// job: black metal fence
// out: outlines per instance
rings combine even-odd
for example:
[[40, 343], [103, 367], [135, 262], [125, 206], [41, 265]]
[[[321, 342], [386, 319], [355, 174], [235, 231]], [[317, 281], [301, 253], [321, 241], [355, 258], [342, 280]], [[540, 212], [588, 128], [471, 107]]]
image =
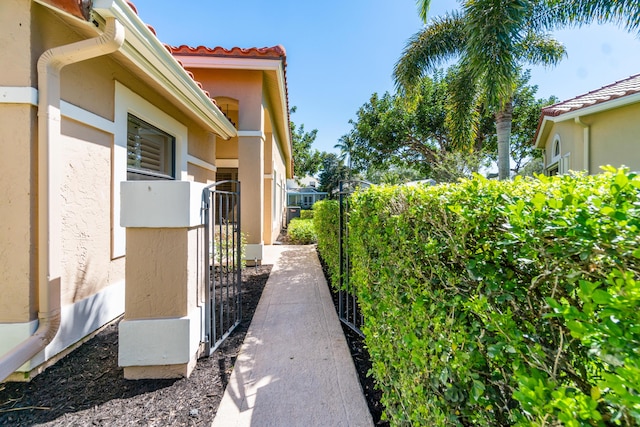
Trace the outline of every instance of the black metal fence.
[[350, 269], [351, 265], [349, 257], [349, 249], [348, 245], [349, 239], [348, 219], [350, 204], [350, 197], [355, 190], [361, 187], [367, 187], [371, 185], [370, 183], [358, 180], [345, 180], [339, 182], [339, 247], [340, 279], [338, 295], [338, 315], [341, 321], [361, 336], [365, 336], [360, 329], [364, 320], [357, 301], [355, 293], [350, 281], [351, 273]]
[[241, 322], [241, 305], [242, 239], [240, 217], [240, 182], [227, 180], [214, 183], [203, 190], [203, 213], [205, 229], [204, 248], [207, 284], [205, 288], [206, 313], [205, 326], [205, 354], [210, 355], [234, 329]]

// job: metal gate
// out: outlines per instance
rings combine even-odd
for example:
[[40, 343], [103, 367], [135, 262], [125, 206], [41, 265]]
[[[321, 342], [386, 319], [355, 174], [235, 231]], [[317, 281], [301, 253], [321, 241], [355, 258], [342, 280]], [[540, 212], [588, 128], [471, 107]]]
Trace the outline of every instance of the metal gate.
[[240, 181], [227, 180], [214, 183], [203, 190], [203, 213], [205, 229], [204, 245], [205, 263], [206, 268], [205, 276], [207, 284], [205, 288], [206, 313], [205, 318], [205, 354], [210, 355], [241, 321], [241, 300], [242, 244], [240, 214]]
[[348, 242], [349, 238], [348, 219], [350, 199], [351, 194], [358, 188], [371, 186], [368, 182], [356, 180], [339, 181], [339, 247], [340, 279], [338, 295], [338, 314], [341, 321], [361, 336], [365, 336], [360, 329], [363, 323], [363, 317], [358, 304], [355, 292], [350, 282], [350, 263]]

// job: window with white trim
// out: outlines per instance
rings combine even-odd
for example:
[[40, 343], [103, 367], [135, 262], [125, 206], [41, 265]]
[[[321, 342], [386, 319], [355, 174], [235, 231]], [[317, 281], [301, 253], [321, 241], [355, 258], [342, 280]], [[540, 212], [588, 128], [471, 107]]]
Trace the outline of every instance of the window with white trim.
[[550, 160], [548, 165], [546, 171], [547, 176], [552, 176], [557, 175], [563, 173], [561, 162], [561, 144], [559, 135], [555, 134], [551, 147], [551, 151]]
[[131, 114], [128, 114], [127, 123], [127, 180], [175, 180], [175, 138], [171, 135]]

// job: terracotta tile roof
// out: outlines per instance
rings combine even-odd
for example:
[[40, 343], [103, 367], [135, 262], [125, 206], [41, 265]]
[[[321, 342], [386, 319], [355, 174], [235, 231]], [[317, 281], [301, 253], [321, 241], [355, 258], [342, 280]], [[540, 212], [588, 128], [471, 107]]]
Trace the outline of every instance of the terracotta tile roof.
[[221, 57], [244, 58], [271, 59], [279, 59], [283, 61], [283, 65], [286, 66], [286, 49], [281, 45], [277, 45], [272, 47], [268, 47], [256, 48], [258, 47], [246, 48], [235, 47], [228, 49], [219, 46], [212, 48], [204, 46], [193, 47], [185, 45], [175, 47], [171, 47], [171, 53], [181, 55], [206, 56]]
[[568, 100], [543, 108], [542, 113], [543, 116], [558, 116], [565, 113], [574, 111], [594, 105], [637, 93], [640, 93], [640, 73], [622, 80]]

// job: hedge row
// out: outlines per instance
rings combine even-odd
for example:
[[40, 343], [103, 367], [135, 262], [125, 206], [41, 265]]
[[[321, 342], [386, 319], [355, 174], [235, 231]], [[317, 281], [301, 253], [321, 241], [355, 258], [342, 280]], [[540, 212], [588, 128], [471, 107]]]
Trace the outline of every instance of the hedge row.
[[303, 245], [316, 243], [317, 239], [314, 223], [312, 219], [293, 218], [288, 224], [287, 233], [293, 244], [299, 244]]
[[[366, 320], [363, 329], [373, 365], [372, 372], [383, 391], [383, 403], [392, 424], [448, 426], [477, 425], [640, 425], [640, 177], [622, 170], [595, 176], [568, 176], [499, 182], [477, 178], [456, 184], [427, 187], [374, 187], [353, 197], [349, 223], [352, 278]], [[330, 266], [334, 259], [334, 245], [318, 242], [321, 253]], [[316, 211], [316, 222], [328, 224], [337, 220], [321, 219]]]

